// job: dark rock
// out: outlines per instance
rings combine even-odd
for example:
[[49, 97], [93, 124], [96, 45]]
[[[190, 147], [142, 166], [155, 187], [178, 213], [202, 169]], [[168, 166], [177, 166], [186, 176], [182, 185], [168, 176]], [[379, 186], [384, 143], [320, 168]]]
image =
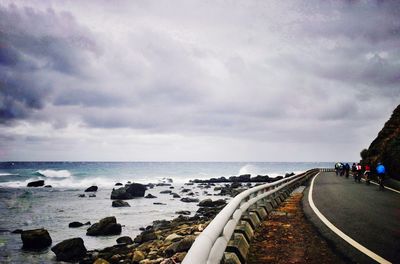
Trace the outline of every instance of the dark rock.
[[92, 186], [88, 188], [84, 191], [87, 192], [97, 192], [98, 188], [97, 186]]
[[171, 222], [166, 220], [156, 220], [154, 221], [153, 222], [153, 226], [151, 226], [155, 229], [162, 229], [169, 228]]
[[48, 188], [52, 188], [52, 185], [46, 185], [43, 187]]
[[173, 192], [170, 190], [164, 190], [159, 192], [161, 193], [159, 194], [169, 194]]
[[181, 197], [180, 201], [188, 203], [195, 203], [199, 202], [199, 199], [195, 198], [186, 197], [182, 198]]
[[146, 189], [145, 185], [140, 184], [136, 183], [131, 183], [133, 184], [128, 184], [124, 187], [123, 187], [117, 189], [113, 189], [111, 195], [111, 199], [132, 199], [135, 197], [144, 197], [144, 196]]
[[150, 194], [148, 194], [143, 198], [154, 199], [152, 198], [157, 198], [157, 197], [149, 193]]
[[174, 197], [172, 198], [181, 198], [181, 196], [176, 193], [172, 193], [170, 194]]
[[96, 197], [96, 195], [94, 194], [89, 194], [90, 199], [91, 198]]
[[79, 193], [78, 197], [82, 198], [87, 196], [84, 194], [80, 194]]
[[167, 183], [157, 183], [156, 186], [161, 187], [166, 186], [170, 186], [173, 184]]
[[89, 221], [84, 224], [85, 225], [91, 225], [91, 222]]
[[123, 186], [123, 184], [119, 182], [114, 185], [116, 186]]
[[74, 221], [74, 222], [69, 223], [69, 228], [76, 228], [80, 227], [84, 225], [83, 223]]
[[185, 188], [180, 191], [183, 193], [189, 192], [192, 190], [190, 189]]
[[143, 243], [157, 239], [157, 235], [155, 234], [154, 230], [146, 230], [137, 236], [134, 240], [135, 243], [139, 243], [139, 244]]
[[130, 207], [130, 204], [127, 202], [120, 200], [116, 200], [112, 202], [112, 207]]
[[176, 253], [180, 252], [184, 252], [188, 251], [194, 242], [196, 237], [197, 236], [191, 235], [189, 235], [179, 241], [172, 244], [168, 247], [166, 248], [165, 253], [166, 256], [169, 257], [173, 256]]
[[170, 186], [169, 189], [175, 189], [175, 187], [174, 186]]
[[26, 230], [21, 232], [21, 238], [23, 243], [23, 247], [24, 249], [33, 250], [39, 250], [44, 249], [48, 247], [52, 244], [52, 240], [47, 230], [43, 229]]
[[155, 205], [167, 205], [165, 203], [157, 202], [152, 203]]
[[235, 189], [236, 188], [242, 187], [242, 184], [238, 182], [233, 182], [230, 187], [231, 188]]
[[83, 242], [82, 238], [78, 237], [79, 238], [74, 238], [65, 240], [59, 243], [50, 249], [55, 253], [57, 261], [76, 262], [80, 260], [85, 256], [87, 251], [84, 245], [84, 240]]
[[174, 212], [177, 214], [184, 215], [189, 215], [192, 213], [189, 211], [181, 210], [183, 211], [178, 211]]
[[100, 236], [115, 235], [119, 235], [121, 232], [121, 225], [116, 223], [116, 219], [113, 215], [112, 217], [107, 217], [102, 219], [97, 223], [93, 224], [92, 226], [88, 228], [86, 235], [91, 236]]
[[44, 180], [39, 180], [37, 181], [29, 182], [27, 185], [27, 187], [39, 187], [44, 186]]
[[21, 229], [17, 229], [11, 232], [13, 234], [20, 234], [24, 231]]
[[400, 180], [400, 128], [400, 105], [398, 105], [387, 122], [384, 125], [382, 129], [378, 134], [376, 138], [373, 140], [368, 149], [362, 150], [360, 154], [362, 159], [361, 163], [365, 165], [365, 164], [369, 164], [371, 167], [371, 172], [376, 173], [375, 169], [379, 162], [385, 166], [386, 171], [386, 175], [395, 179]]
[[115, 241], [119, 244], [133, 244], [133, 241], [131, 237], [127, 236], [122, 236], [124, 237], [120, 237]]
[[149, 185], [148, 183], [146, 187], [151, 188], [149, 189], [153, 189], [155, 185], [151, 183], [149, 183]]

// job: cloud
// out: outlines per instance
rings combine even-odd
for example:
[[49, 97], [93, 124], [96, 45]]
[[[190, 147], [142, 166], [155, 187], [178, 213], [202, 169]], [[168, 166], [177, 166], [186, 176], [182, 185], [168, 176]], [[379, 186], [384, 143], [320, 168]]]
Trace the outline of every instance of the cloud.
[[8, 136], [17, 131], [26, 131], [19, 137], [28, 142], [26, 135], [38, 130], [44, 135], [65, 135], [52, 140], [63, 146], [72, 139], [66, 138], [68, 133], [76, 136], [76, 140], [94, 133], [102, 134], [95, 139], [111, 142], [110, 133], [120, 133], [127, 141], [126, 130], [140, 138], [154, 137], [170, 146], [178, 136], [190, 138], [186, 143], [197, 141], [207, 144], [223, 141], [222, 148], [237, 141], [239, 145], [252, 141], [269, 145], [289, 142], [295, 146], [297, 142], [308, 143], [312, 149], [324, 145], [328, 141], [340, 145], [356, 140], [352, 147], [353, 154], [375, 135], [400, 98], [400, 52], [400, 36], [399, 5], [397, 1], [301, 1], [294, 3], [279, 1], [260, 2], [256, 1], [216, 1], [213, 5], [200, 1], [178, 1], [172, 3], [148, 1], [144, 3], [125, 1], [93, 3], [95, 2], [23, 1], [9, 5], [0, 5], [0, 124], [9, 130]]

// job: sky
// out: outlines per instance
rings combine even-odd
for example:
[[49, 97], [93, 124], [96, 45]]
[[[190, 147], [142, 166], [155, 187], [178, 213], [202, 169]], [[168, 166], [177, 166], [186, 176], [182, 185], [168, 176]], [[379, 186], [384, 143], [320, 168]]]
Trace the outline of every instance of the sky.
[[0, 160], [7, 161], [290, 161], [357, 161], [361, 150], [368, 147], [400, 101], [400, 1], [395, 1], [249, 0], [245, 1], [228, 0], [120, 1], [55, 1], [50, 0], [14, 1], [0, 0]]

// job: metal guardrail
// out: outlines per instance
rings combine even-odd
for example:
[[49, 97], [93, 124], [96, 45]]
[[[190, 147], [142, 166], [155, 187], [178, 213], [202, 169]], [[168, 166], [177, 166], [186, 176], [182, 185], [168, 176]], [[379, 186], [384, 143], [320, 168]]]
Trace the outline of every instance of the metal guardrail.
[[272, 196], [294, 184], [298, 183], [317, 173], [319, 169], [313, 169], [301, 174], [282, 179], [278, 181], [254, 187], [239, 194], [226, 205], [220, 212], [210, 223], [207, 227], [196, 239], [183, 261], [182, 264], [217, 264], [222, 260], [224, 253], [238, 223], [250, 207], [263, 199]]

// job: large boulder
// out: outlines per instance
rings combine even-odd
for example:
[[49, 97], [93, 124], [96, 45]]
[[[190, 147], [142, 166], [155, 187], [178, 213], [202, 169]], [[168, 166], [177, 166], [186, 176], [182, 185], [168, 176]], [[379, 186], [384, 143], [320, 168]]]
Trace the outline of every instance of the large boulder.
[[50, 249], [55, 253], [57, 261], [76, 262], [80, 260], [86, 255], [87, 250], [84, 245], [84, 242], [82, 238], [78, 237], [79, 238], [74, 238], [65, 240], [59, 243]]
[[84, 191], [87, 192], [97, 192], [98, 188], [97, 186], [92, 186], [88, 188]]
[[144, 197], [144, 196], [146, 190], [146, 186], [141, 184], [135, 183], [131, 183], [133, 184], [128, 184], [125, 186], [117, 189], [113, 189], [111, 195], [111, 199], [120, 199], [124, 200], [125, 199], [132, 199], [136, 197]]
[[124, 237], [120, 237], [115, 241], [119, 244], [133, 244], [133, 241], [131, 237], [127, 236], [122, 236]]
[[130, 204], [129, 203], [122, 200], [116, 200], [112, 202], [112, 207], [130, 207]]
[[196, 238], [197, 237], [193, 235], [189, 235], [179, 241], [172, 244], [165, 249], [165, 253], [167, 257], [171, 257], [172, 256], [176, 253], [181, 252], [187, 252], [190, 248], [194, 242]]
[[77, 228], [85, 225], [89, 225], [91, 224], [90, 222], [84, 223], [86, 224], [79, 222], [76, 221], [69, 223], [69, 227], [72, 228]]
[[109, 217], [107, 217], [102, 219], [97, 223], [94, 224], [88, 228], [86, 235], [91, 236], [100, 236], [115, 235], [119, 235], [121, 232], [121, 225], [117, 223], [116, 218], [113, 216]]
[[42, 228], [41, 229], [27, 230], [21, 232], [21, 237], [23, 244], [23, 248], [29, 250], [40, 250], [44, 249], [48, 247], [52, 244], [52, 240], [47, 230]]
[[45, 183], [44, 180], [36, 180], [38, 181], [29, 182], [27, 185], [27, 187], [39, 187], [44, 186]]

